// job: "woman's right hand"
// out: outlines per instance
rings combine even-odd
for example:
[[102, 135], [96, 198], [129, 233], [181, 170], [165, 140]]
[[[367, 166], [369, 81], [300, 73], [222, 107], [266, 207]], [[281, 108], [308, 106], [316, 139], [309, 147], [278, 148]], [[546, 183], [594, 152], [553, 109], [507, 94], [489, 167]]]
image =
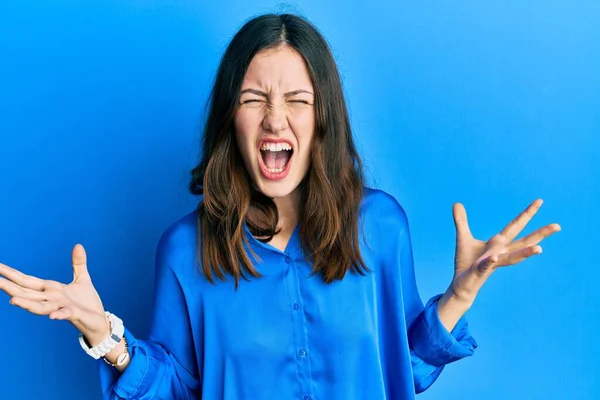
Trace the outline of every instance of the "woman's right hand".
[[55, 281], [42, 279], [24, 274], [17, 270], [0, 263], [0, 289], [11, 296], [10, 303], [38, 315], [48, 315], [50, 319], [61, 320], [67, 320], [86, 337], [87, 341], [93, 346], [97, 345], [109, 336], [110, 328], [101, 299], [93, 285], [87, 269], [87, 259], [84, 247], [79, 244], [73, 248], [72, 259], [74, 278], [70, 284], [66, 285]]

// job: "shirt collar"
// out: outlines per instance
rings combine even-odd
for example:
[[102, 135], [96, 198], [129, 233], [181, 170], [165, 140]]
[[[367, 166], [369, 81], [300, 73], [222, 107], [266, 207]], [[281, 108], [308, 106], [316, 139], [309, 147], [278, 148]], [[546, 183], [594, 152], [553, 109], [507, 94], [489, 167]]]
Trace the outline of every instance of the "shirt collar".
[[279, 250], [271, 245], [262, 242], [254, 237], [251, 233], [247, 225], [245, 219], [243, 224], [246, 237], [251, 247], [261, 258], [277, 256], [278, 255], [283, 257], [288, 256], [294, 259], [300, 259], [304, 257], [302, 252], [299, 229], [299, 224], [296, 225], [284, 251]]

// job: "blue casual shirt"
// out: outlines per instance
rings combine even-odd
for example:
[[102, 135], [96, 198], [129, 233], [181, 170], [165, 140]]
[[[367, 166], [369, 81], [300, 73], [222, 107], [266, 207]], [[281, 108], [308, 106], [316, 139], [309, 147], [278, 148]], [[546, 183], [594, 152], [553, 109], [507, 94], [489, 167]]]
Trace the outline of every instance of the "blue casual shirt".
[[407, 217], [403, 209], [393, 197], [383, 191], [366, 188], [360, 210], [360, 248], [363, 259], [371, 271], [364, 276], [349, 272], [343, 280], [326, 285], [320, 276], [311, 276], [312, 270], [301, 249], [298, 226], [294, 231], [285, 250], [281, 251], [254, 238], [245, 225], [245, 231], [251, 247], [263, 261], [255, 267], [264, 276], [240, 282], [239, 289], [235, 290], [232, 278], [211, 285], [202, 274], [197, 261], [198, 229], [196, 211], [175, 222], [163, 235], [157, 248], [154, 314], [149, 340], [136, 339], [127, 329], [125, 335], [133, 358], [123, 374], [99, 360], [101, 386], [105, 399], [135, 399], [280, 400], [284, 399], [317, 400], [414, 399], [415, 394], [427, 389], [438, 377], [445, 365], [472, 354], [477, 345], [468, 330], [464, 316], [450, 333], [443, 327], [437, 312], [437, 294], [424, 307], [417, 291]]

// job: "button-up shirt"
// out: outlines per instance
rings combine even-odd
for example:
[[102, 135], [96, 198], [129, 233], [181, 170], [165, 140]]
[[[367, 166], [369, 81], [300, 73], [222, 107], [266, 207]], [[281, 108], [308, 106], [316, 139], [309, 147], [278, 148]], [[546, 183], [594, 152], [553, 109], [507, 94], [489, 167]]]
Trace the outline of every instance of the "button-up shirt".
[[121, 399], [292, 400], [347, 400], [412, 399], [436, 380], [445, 365], [472, 354], [477, 345], [470, 333], [464, 316], [449, 333], [438, 318], [437, 301], [441, 295], [434, 296], [424, 306], [417, 291], [408, 223], [404, 210], [392, 196], [380, 190], [366, 188], [360, 208], [359, 243], [362, 257], [370, 271], [365, 275], [348, 272], [343, 279], [329, 284], [313, 271], [303, 252], [297, 225], [284, 251], [255, 239], [244, 224], [249, 245], [260, 260], [248, 254], [262, 277], [242, 280], [236, 291], [232, 277], [212, 284], [201, 273], [198, 260], [198, 225], [196, 212], [189, 213], [166, 230], [158, 244], [156, 262], [154, 314], [151, 332], [147, 340], [137, 339], [127, 328], [125, 333], [132, 359], [122, 375], [100, 359], [99, 368], [104, 399]]

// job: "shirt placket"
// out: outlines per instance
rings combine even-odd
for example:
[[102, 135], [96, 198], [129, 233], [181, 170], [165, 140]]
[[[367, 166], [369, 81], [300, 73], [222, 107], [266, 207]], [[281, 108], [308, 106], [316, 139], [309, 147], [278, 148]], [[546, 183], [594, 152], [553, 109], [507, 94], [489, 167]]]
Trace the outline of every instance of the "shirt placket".
[[287, 276], [289, 280], [288, 285], [289, 297], [291, 301], [290, 310], [292, 318], [294, 336], [295, 356], [298, 374], [300, 395], [298, 399], [305, 400], [314, 400], [311, 369], [311, 356], [307, 333], [308, 328], [304, 311], [304, 300], [302, 294], [302, 274], [300, 270], [302, 261], [297, 261], [289, 254], [284, 255], [284, 262], [289, 266], [290, 272]]

